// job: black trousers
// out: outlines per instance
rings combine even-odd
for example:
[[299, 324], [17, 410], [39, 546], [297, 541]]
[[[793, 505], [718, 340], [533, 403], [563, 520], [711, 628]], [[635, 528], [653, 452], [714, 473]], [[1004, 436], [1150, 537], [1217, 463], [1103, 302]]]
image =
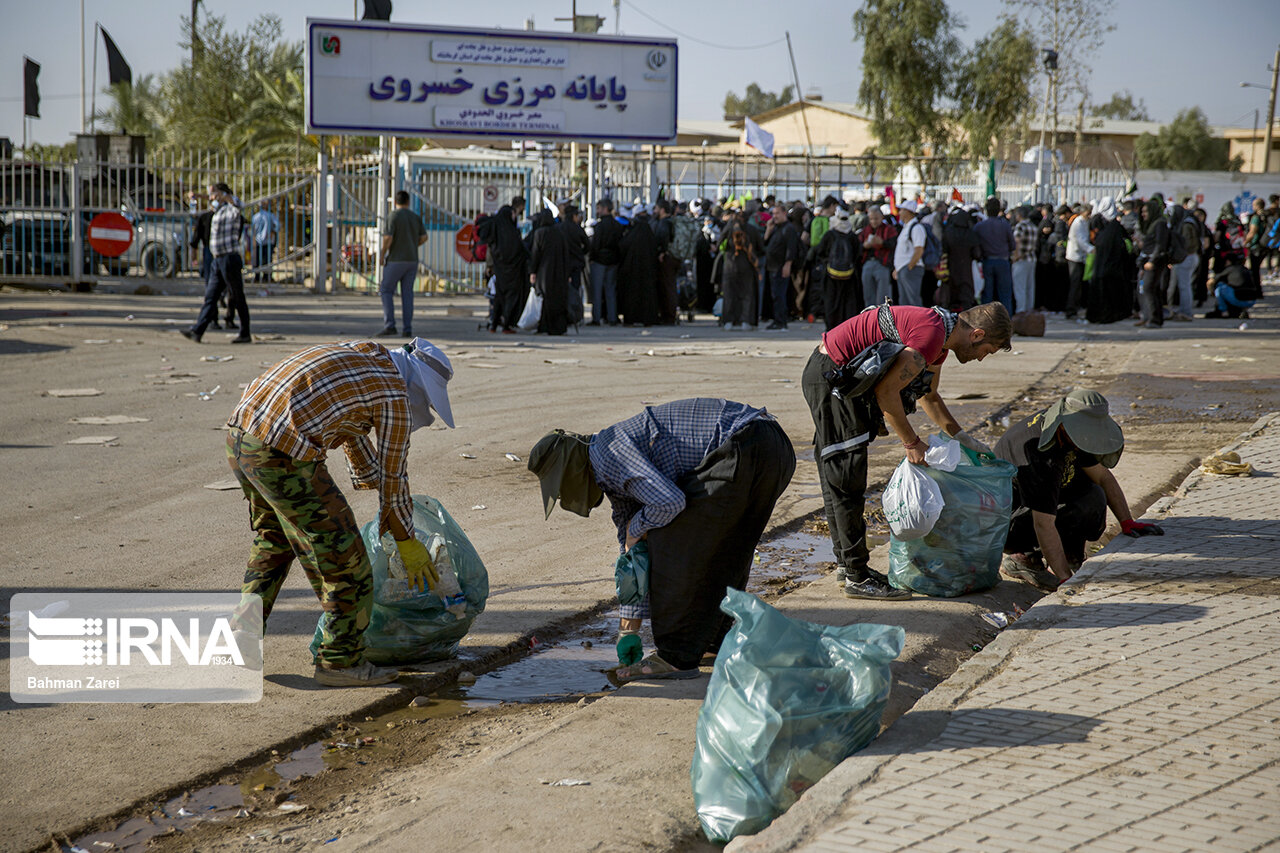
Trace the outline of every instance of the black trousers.
[[863, 307], [862, 298], [861, 277], [856, 273], [845, 279], [839, 279], [824, 275], [822, 280], [825, 327], [828, 331], [861, 311]]
[[802, 373], [802, 390], [815, 424], [814, 447], [825, 511], [837, 564], [846, 568], [850, 579], [861, 580], [867, 577], [868, 553], [864, 513], [867, 472], [867, 450], [876, 429], [872, 424], [868, 401], [861, 398], [837, 398], [832, 395], [832, 386], [822, 375], [838, 366], [830, 357], [815, 349]]
[[1165, 303], [1164, 294], [1169, 272], [1166, 266], [1162, 265], [1150, 270], [1142, 271], [1140, 302], [1142, 318], [1150, 326], [1158, 327], [1163, 325], [1164, 319], [1164, 307]]
[[219, 299], [225, 291], [229, 293], [227, 321], [231, 320], [233, 313], [239, 315], [240, 325], [240, 335], [250, 336], [250, 319], [242, 280], [243, 258], [238, 252], [214, 258], [207, 278], [203, 304], [195, 326], [190, 330], [201, 336], [217, 316]]
[[514, 329], [521, 316], [529, 286], [525, 264], [515, 264], [508, 266], [495, 266], [496, 314], [497, 322], [507, 329]]
[[[1090, 483], [1087, 489], [1058, 506], [1055, 522], [1067, 560], [1076, 563], [1083, 561], [1085, 543], [1102, 537], [1106, 524], [1107, 501], [1102, 488], [1094, 483]], [[1040, 549], [1035, 531], [1031, 511], [1023, 506], [1014, 511], [1004, 551], [1008, 553], [1030, 553]]]
[[776, 421], [760, 419], [746, 425], [709, 454], [695, 469], [676, 482], [686, 496], [686, 508], [667, 526], [650, 530], [647, 537], [651, 558], [649, 595], [651, 623], [659, 656], [678, 669], [694, 669], [705, 652], [717, 649], [732, 623], [718, 608], [727, 588], [745, 589], [756, 546], [778, 499], [792, 478], [796, 462], [791, 442]]

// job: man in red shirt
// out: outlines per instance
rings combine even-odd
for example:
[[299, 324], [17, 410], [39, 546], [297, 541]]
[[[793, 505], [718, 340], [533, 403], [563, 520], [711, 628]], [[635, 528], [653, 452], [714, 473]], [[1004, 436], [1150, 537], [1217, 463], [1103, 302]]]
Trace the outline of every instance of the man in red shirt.
[[864, 304], [870, 306], [882, 304], [886, 299], [892, 298], [892, 282], [893, 258], [898, 230], [885, 220], [880, 207], [872, 205], [868, 210], [868, 224], [858, 231], [857, 237], [863, 248], [862, 284]]
[[941, 366], [951, 351], [960, 363], [980, 360], [1000, 349], [1009, 350], [1012, 331], [1009, 314], [1001, 303], [992, 302], [955, 314], [944, 309], [907, 306], [869, 308], [826, 333], [804, 369], [801, 386], [815, 422], [815, 452], [825, 509], [837, 563], [837, 576], [849, 597], [883, 600], [909, 599], [911, 592], [890, 587], [884, 576], [869, 569], [864, 516], [868, 445], [887, 426], [901, 440], [908, 461], [922, 465], [927, 444], [908, 422], [904, 395], [918, 401], [925, 414], [947, 435], [976, 450], [989, 453], [990, 449], [966, 433], [952, 416], [938, 392]]

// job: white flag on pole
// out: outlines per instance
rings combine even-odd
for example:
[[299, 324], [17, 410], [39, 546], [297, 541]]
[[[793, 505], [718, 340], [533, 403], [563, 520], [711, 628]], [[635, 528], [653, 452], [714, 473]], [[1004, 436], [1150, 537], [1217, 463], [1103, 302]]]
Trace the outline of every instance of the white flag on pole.
[[749, 117], [744, 117], [745, 144], [755, 149], [765, 156], [770, 158], [774, 157], [774, 135], [764, 130]]

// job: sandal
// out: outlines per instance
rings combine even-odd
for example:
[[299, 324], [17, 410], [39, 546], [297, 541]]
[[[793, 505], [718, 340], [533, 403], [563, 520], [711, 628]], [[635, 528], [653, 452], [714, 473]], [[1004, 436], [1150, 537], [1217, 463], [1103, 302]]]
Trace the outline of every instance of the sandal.
[[614, 668], [605, 672], [610, 683], [616, 688], [633, 681], [664, 679], [691, 679], [701, 676], [699, 669], [679, 670], [664, 660], [656, 652], [646, 657], [638, 663]]

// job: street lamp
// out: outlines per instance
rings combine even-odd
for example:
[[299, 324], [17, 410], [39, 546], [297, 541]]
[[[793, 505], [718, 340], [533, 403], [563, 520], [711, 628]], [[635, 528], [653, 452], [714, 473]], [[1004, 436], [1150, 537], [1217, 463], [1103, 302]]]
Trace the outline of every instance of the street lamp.
[[1264, 143], [1263, 174], [1268, 173], [1270, 164], [1277, 89], [1280, 84], [1280, 47], [1277, 47], [1274, 60], [1269, 68], [1272, 72], [1272, 81], [1269, 87], [1241, 81], [1241, 87], [1252, 87], [1269, 89], [1268, 112]]

